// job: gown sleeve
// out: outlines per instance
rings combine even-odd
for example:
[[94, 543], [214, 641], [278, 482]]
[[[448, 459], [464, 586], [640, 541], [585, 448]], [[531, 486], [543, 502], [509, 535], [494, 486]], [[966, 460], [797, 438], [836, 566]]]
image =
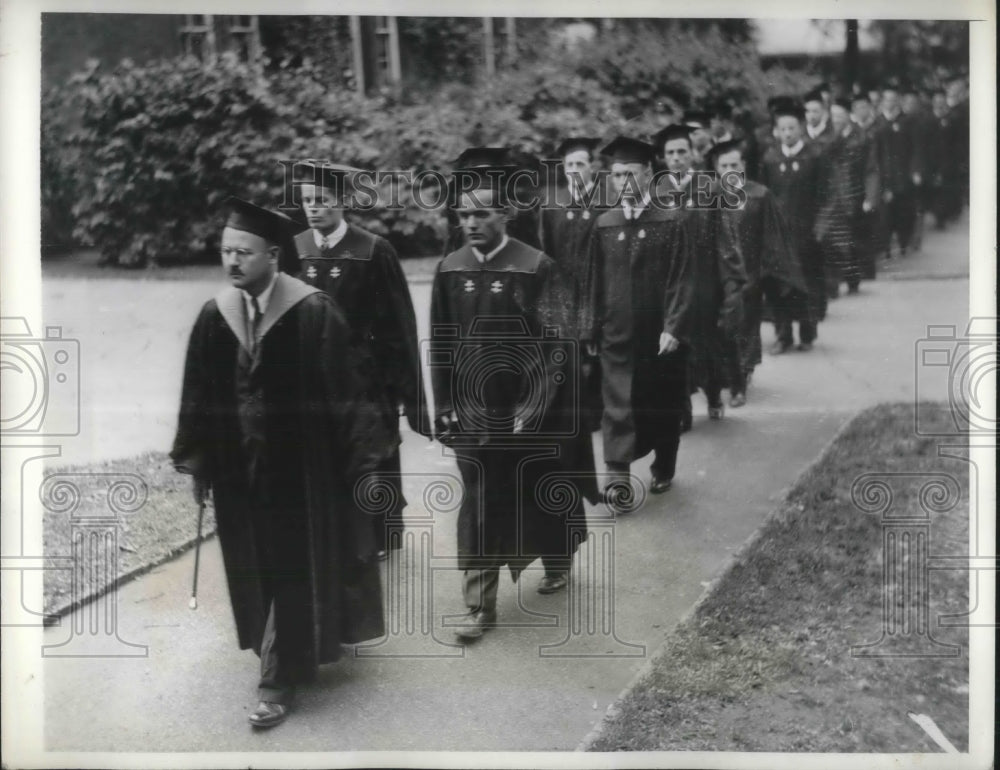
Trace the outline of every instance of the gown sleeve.
[[387, 378], [387, 383], [393, 394], [393, 406], [402, 405], [410, 427], [416, 432], [429, 436], [430, 430], [425, 396], [421, 378], [419, 349], [415, 314], [406, 278], [394, 249], [387, 241], [379, 238], [375, 250], [378, 290], [385, 295], [376, 312], [376, 332], [378, 339], [381, 368]]
[[210, 406], [210, 371], [208, 359], [210, 347], [211, 302], [202, 309], [190, 335], [185, 360], [181, 400], [177, 430], [170, 456], [176, 471], [210, 481], [212, 476], [208, 414]]

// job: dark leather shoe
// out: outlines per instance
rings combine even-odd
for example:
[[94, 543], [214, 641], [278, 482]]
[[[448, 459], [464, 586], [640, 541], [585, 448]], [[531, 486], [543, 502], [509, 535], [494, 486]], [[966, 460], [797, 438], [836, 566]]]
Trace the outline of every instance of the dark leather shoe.
[[797, 347], [798, 351], [807, 352], [813, 350], [813, 343], [809, 342], [800, 342]]
[[463, 618], [461, 626], [455, 629], [455, 635], [461, 640], [475, 640], [481, 638], [487, 630], [494, 627], [496, 623], [496, 615], [495, 611], [478, 610], [480, 611], [471, 612]]
[[649, 491], [654, 494], [660, 494], [669, 490], [672, 486], [672, 479], [659, 477], [654, 475], [649, 486]]
[[289, 711], [289, 706], [265, 701], [260, 701], [256, 709], [248, 717], [249, 721], [253, 727], [260, 728], [268, 728], [273, 727], [281, 723], [287, 719]]
[[710, 406], [708, 409], [708, 415], [711, 420], [721, 420], [724, 415], [724, 407], [721, 403], [716, 406]]
[[568, 585], [568, 580], [565, 571], [557, 574], [543, 576], [538, 585], [537, 590], [538, 594], [551, 594], [563, 589]]
[[738, 408], [743, 406], [746, 404], [746, 400], [745, 393], [737, 392], [730, 395], [730, 406], [734, 408]]
[[792, 349], [792, 343], [779, 340], [773, 344], [769, 352], [773, 355], [780, 355], [785, 353]]

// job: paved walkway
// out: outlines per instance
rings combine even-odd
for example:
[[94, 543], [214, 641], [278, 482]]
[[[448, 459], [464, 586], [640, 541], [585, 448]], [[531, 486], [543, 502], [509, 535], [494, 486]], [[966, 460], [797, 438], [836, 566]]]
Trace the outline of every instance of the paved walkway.
[[[427, 590], [411, 594], [413, 612], [393, 614], [416, 623], [412, 635], [405, 626], [387, 640], [323, 669], [318, 683], [302, 692], [292, 719], [273, 731], [254, 734], [245, 715], [255, 704], [256, 656], [237, 649], [216, 540], [203, 545], [198, 611], [187, 609], [193, 558], [191, 552], [122, 587], [113, 598], [120, 639], [148, 647], [146, 657], [44, 659], [45, 747], [57, 751], [569, 750], [575, 747], [740, 545], [754, 532], [788, 487], [857, 410], [881, 402], [913, 399], [915, 391], [914, 349], [929, 324], [965, 326], [968, 316], [968, 279], [919, 278], [864, 283], [861, 294], [834, 301], [814, 352], [767, 359], [754, 378], [747, 407], [729, 411], [722, 422], [708, 423], [703, 399], [695, 398], [695, 430], [683, 437], [675, 489], [614, 523], [598, 522], [585, 558], [578, 558], [572, 591], [543, 598], [534, 592], [539, 573], [526, 573], [518, 590], [505, 574], [501, 585], [500, 619], [517, 627], [497, 628], [473, 647], [455, 647], [444, 616], [461, 611], [458, 574], [449, 566], [454, 550], [454, 512], [436, 513], [431, 530], [432, 553], [388, 562], [388, 584]], [[455, 475], [454, 463], [438, 447], [410, 434], [404, 442], [403, 468], [415, 475], [408, 483], [408, 518], [419, 533], [426, 484]], [[912, 260], [924, 276], [962, 274], [969, 249], [960, 232], [926, 233], [923, 253]], [[75, 620], [104, 617], [102, 605], [93, 605], [44, 633], [46, 644], [73, 643], [84, 653], [102, 638], [72, 633]], [[183, 294], [194, 309], [212, 289], [188, 283]], [[427, 285], [413, 286], [418, 313], [426, 317]], [[614, 610], [598, 623], [581, 598]], [[170, 429], [174, 410], [165, 389], [153, 402], [169, 408]], [[163, 364], [159, 379], [178, 379], [175, 364]], [[173, 357], [185, 344], [181, 334], [165, 344]], [[129, 414], [150, 416], [147, 405], [124, 405]], [[906, 261], [891, 267], [898, 277], [907, 277]], [[921, 397], [946, 399], [944, 388]], [[433, 633], [421, 633], [420, 621], [432, 623]], [[645, 478], [646, 462], [632, 469]], [[583, 620], [582, 633], [574, 634], [573, 624]], [[99, 368], [88, 376], [102, 383]], [[160, 447], [163, 430], [153, 427]], [[81, 333], [81, 348], [92, 343]]]

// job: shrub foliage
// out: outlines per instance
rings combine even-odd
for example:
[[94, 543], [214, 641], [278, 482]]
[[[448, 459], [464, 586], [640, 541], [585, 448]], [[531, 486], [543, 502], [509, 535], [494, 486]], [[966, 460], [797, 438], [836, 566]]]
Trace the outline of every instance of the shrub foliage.
[[[42, 199], [43, 243], [50, 249], [72, 244], [97, 248], [106, 262], [126, 266], [202, 258], [215, 250], [222, 201], [232, 193], [270, 207], [280, 204], [285, 193], [281, 159], [322, 158], [367, 168], [448, 171], [449, 163], [465, 146], [481, 143], [514, 145], [529, 153], [545, 154], [566, 134], [585, 133], [608, 136], [624, 130], [640, 135], [657, 129], [682, 108], [724, 96], [759, 112], [777, 74], [761, 71], [752, 45], [715, 29], [641, 28], [602, 33], [595, 41], [573, 48], [546, 45], [489, 79], [467, 84], [455, 79], [426, 88], [363, 97], [334, 82], [306, 57], [254, 67], [227, 55], [209, 67], [192, 58], [161, 60], [139, 66], [127, 60], [109, 68], [94, 61], [64, 84], [48, 89], [42, 100]], [[354, 218], [363, 226], [390, 238], [403, 255], [438, 253], [442, 246], [443, 215], [408, 205], [412, 192], [403, 184], [397, 191], [402, 209], [369, 211]], [[787, 73], [778, 73], [787, 88]], [[450, 58], [441, 69], [456, 65]]]

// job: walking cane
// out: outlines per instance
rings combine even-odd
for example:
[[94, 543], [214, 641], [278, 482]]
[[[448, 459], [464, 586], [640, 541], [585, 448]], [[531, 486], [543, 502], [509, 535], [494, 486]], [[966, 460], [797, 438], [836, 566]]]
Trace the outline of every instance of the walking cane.
[[200, 555], [200, 548], [202, 536], [202, 527], [205, 508], [205, 501], [203, 497], [199, 505], [197, 532], [197, 537], [195, 547], [195, 557], [193, 581], [192, 592], [189, 602], [189, 608], [193, 610], [197, 609], [197, 594], [198, 578]]

